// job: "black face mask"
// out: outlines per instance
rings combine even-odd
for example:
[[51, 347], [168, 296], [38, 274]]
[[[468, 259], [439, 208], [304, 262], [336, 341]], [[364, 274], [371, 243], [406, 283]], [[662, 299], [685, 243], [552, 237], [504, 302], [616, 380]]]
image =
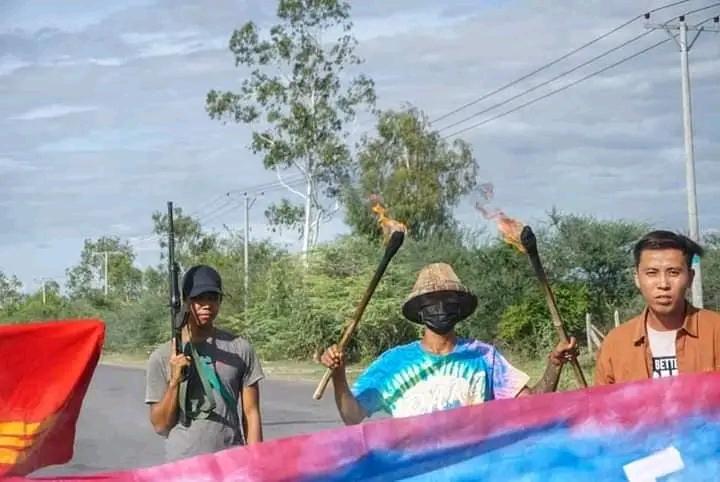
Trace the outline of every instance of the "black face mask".
[[419, 312], [422, 322], [432, 331], [440, 335], [445, 335], [451, 331], [460, 319], [460, 312], [458, 303], [450, 303], [439, 301], [436, 303], [423, 307]]

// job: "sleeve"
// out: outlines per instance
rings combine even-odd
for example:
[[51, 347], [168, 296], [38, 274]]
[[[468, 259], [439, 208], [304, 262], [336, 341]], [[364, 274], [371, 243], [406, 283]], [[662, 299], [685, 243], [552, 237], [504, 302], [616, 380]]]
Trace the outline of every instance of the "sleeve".
[[168, 380], [167, 370], [159, 349], [156, 349], [151, 355], [147, 365], [146, 374], [146, 386], [145, 403], [150, 404], [159, 402], [164, 395], [167, 388]]
[[491, 393], [493, 399], [510, 399], [515, 398], [518, 394], [527, 384], [529, 380], [529, 376], [509, 363], [505, 357], [493, 346], [486, 356], [486, 361], [491, 373]]
[[264, 379], [264, 373], [258, 356], [250, 343], [246, 343], [246, 347], [242, 351], [246, 369], [243, 375], [242, 384], [243, 387], [251, 386]]
[[594, 385], [597, 386], [606, 385], [615, 383], [613, 372], [612, 363], [607, 346], [612, 340], [607, 339], [611, 337], [606, 337], [599, 350], [596, 361], [594, 380]]
[[351, 391], [360, 405], [367, 414], [369, 416], [379, 411], [383, 411], [388, 412], [383, 395], [382, 388], [387, 382], [388, 372], [386, 368], [388, 363], [388, 357], [383, 355], [374, 361], [360, 376], [354, 384]]

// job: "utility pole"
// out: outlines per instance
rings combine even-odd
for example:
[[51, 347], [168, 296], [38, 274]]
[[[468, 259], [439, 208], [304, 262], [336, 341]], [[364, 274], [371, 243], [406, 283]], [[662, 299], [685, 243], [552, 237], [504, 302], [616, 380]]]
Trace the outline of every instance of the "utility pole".
[[[688, 25], [685, 16], [678, 16], [678, 21], [674, 23], [652, 24], [646, 24], [646, 28], [665, 30], [678, 46], [680, 51], [682, 99], [685, 155], [686, 159], [686, 183], [690, 238], [696, 242], [700, 242], [700, 235], [696, 193], [696, 184], [694, 154], [690, 72], [689, 67], [689, 52], [703, 31], [720, 31], [716, 26], [720, 20], [717, 16], [713, 18], [715, 27], [707, 27], [700, 25]], [[699, 308], [703, 307], [702, 273], [700, 259], [692, 259], [695, 274], [692, 286], [692, 297], [693, 305]], [[692, 40], [688, 40], [688, 31], [696, 32]], [[647, 13], [644, 18], [649, 19], [651, 14]], [[673, 31], [679, 31], [678, 36]]]
[[93, 252], [93, 256], [104, 256], [104, 277], [103, 275], [104, 283], [104, 296], [107, 297], [109, 289], [108, 272], [108, 259], [110, 255], [124, 255], [125, 253], [118, 251], [102, 251], [98, 252]]
[[46, 305], [47, 299], [47, 294], [46, 285], [47, 281], [49, 281], [53, 280], [52, 278], [48, 278], [42, 277], [44, 278], [37, 278], [33, 280], [36, 282], [40, 282], [42, 286], [42, 301], [43, 305]]
[[[243, 192], [244, 200], [244, 258], [244, 310], [246, 314], [249, 306], [248, 298], [249, 299], [248, 293], [249, 289], [249, 212], [251, 207], [253, 206], [257, 199], [257, 195], [253, 196], [252, 199], [248, 192]], [[258, 194], [261, 196], [265, 193], [262, 192]]]

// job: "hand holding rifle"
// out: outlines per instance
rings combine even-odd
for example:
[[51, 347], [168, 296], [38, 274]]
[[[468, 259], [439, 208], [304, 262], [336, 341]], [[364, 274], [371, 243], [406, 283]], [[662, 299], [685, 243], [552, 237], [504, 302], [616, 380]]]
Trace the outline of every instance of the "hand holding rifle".
[[185, 375], [185, 367], [189, 366], [192, 362], [190, 357], [181, 353], [179, 354], [172, 354], [169, 361], [170, 368], [169, 385], [172, 389], [178, 387], [183, 380]]

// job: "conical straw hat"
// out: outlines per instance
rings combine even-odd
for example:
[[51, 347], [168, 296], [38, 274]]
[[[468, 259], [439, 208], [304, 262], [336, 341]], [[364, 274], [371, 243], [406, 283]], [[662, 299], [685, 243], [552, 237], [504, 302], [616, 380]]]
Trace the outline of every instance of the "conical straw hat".
[[435, 303], [439, 298], [444, 301], [457, 303], [460, 308], [460, 319], [464, 319], [471, 314], [477, 308], [477, 297], [468, 290], [461, 282], [450, 265], [443, 263], [435, 263], [427, 266], [421, 270], [411, 293], [403, 306], [403, 315], [412, 322], [421, 323], [419, 312], [423, 307]]

